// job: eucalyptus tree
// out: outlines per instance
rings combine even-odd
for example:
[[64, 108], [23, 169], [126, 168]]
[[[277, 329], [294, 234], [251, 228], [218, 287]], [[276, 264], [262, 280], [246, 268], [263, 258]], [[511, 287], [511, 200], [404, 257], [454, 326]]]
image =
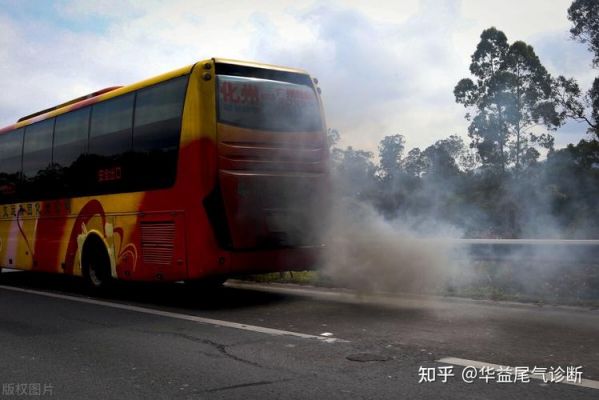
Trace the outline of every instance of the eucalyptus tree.
[[421, 150], [417, 147], [411, 149], [406, 156], [402, 161], [402, 167], [408, 176], [416, 178], [421, 178], [423, 174], [427, 171], [428, 167], [428, 161]]
[[[595, 0], [575, 0], [568, 9], [568, 18], [573, 24], [570, 30], [573, 38], [583, 43], [587, 44], [589, 50], [594, 54], [593, 65], [595, 68], [599, 68], [599, 1]], [[589, 131], [599, 137], [599, 77], [596, 77], [591, 88], [581, 101], [580, 91], [578, 89], [578, 98], [570, 92], [570, 97], [566, 96], [569, 102], [565, 103], [566, 109], [574, 119], [581, 120], [587, 123], [589, 127]], [[586, 116], [584, 106], [588, 106], [592, 109], [590, 118]], [[574, 82], [570, 82], [571, 86], [577, 84]]]
[[550, 131], [561, 125], [564, 117], [559, 111], [552, 78], [540, 61], [533, 48], [524, 42], [517, 41], [510, 45], [504, 33], [493, 27], [484, 31], [473, 55], [470, 70], [475, 79], [466, 78], [459, 81], [454, 90], [456, 101], [462, 104], [469, 110], [465, 117], [470, 121], [469, 135], [472, 139], [472, 146], [477, 148], [483, 163], [499, 167], [503, 173], [512, 163], [518, 171], [521, 167], [523, 158], [526, 154], [527, 162], [534, 152], [527, 150], [532, 146], [548, 147], [553, 143], [552, 136], [547, 132], [540, 134], [539, 127], [543, 127]]
[[484, 164], [488, 164], [500, 167], [504, 172], [506, 164], [506, 154], [505, 147], [508, 133], [505, 128], [504, 115], [505, 111], [502, 105], [501, 93], [491, 91], [491, 83], [499, 71], [509, 48], [507, 38], [504, 33], [493, 27], [482, 32], [481, 36], [475, 52], [471, 57], [470, 71], [475, 79], [466, 78], [459, 81], [454, 90], [454, 94], [457, 102], [462, 104], [469, 110], [465, 118], [471, 122], [468, 129], [469, 136], [472, 140], [472, 146], [477, 149]]
[[380, 142], [378, 147], [380, 163], [380, 175], [383, 180], [390, 180], [398, 177], [401, 169], [401, 163], [403, 154], [405, 147], [405, 140], [404, 135], [396, 134], [394, 135], [385, 136]]
[[376, 168], [372, 160], [373, 156], [372, 152], [356, 149], [349, 145], [346, 149], [334, 148], [332, 150], [333, 174], [338, 191], [344, 196], [348, 196], [354, 198], [361, 198], [371, 191], [375, 182], [374, 175]]
[[589, 51], [594, 53], [593, 65], [599, 68], [599, 2], [596, 0], [574, 0], [568, 10], [568, 19], [573, 22], [574, 26], [569, 31], [575, 39], [587, 44]]

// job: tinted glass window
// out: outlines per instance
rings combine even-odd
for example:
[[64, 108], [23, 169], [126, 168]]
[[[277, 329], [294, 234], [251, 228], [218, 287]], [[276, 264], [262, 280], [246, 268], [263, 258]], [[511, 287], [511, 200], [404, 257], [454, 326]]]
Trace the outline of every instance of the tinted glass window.
[[[0, 136], [0, 202], [7, 202], [108, 193], [155, 189], [172, 185], [175, 177], [183, 107], [188, 76], [184, 76], [116, 98], [58, 116], [54, 119], [40, 122], [27, 127], [25, 134], [23, 129]], [[20, 180], [22, 165], [26, 180]]]
[[23, 152], [23, 178], [19, 191], [19, 197], [23, 200], [29, 200], [47, 198], [52, 196], [56, 189], [56, 176], [55, 171], [52, 167], [52, 150], [54, 119], [50, 119], [30, 125], [25, 128]]
[[23, 155], [23, 174], [25, 179], [31, 179], [48, 168], [52, 161], [52, 140], [54, 124], [54, 119], [50, 119], [26, 127], [25, 132]]
[[187, 81], [187, 77], [180, 77], [139, 91], [137, 95], [135, 114], [133, 149], [137, 152], [152, 151], [170, 151], [178, 147], [180, 123]]
[[173, 184], [176, 172], [177, 154], [180, 135], [182, 111], [187, 83], [187, 75], [139, 91], [136, 100], [133, 136], [133, 158], [131, 162], [135, 184], [141, 189], [147, 189], [165, 187]]
[[0, 134], [0, 201], [5, 202], [14, 201], [15, 197], [21, 169], [21, 160], [23, 137], [23, 128], [15, 131], [3, 134]]
[[60, 167], [70, 167], [79, 157], [87, 152], [88, 140], [88, 129], [90, 108], [83, 108], [57, 117], [56, 121], [54, 139], [53, 162]]
[[7, 174], [15, 174], [21, 172], [21, 157], [23, 138], [23, 128], [15, 131], [3, 134], [0, 134], [0, 172]]
[[295, 72], [290, 72], [256, 67], [252, 67], [233, 64], [220, 63], [216, 63], [215, 68], [216, 75], [224, 75], [248, 78], [256, 78], [264, 80], [287, 82], [312, 87], [312, 79], [308, 75]]
[[218, 118], [220, 122], [242, 127], [253, 129], [286, 132], [310, 132], [323, 130], [319, 103], [313, 88], [305, 85], [287, 82], [253, 78], [218, 75]]
[[131, 150], [132, 136], [132, 127], [133, 107], [134, 93], [123, 96], [100, 103], [93, 106], [91, 119], [90, 134], [89, 153], [97, 155], [111, 157], [109, 156], [119, 155]]

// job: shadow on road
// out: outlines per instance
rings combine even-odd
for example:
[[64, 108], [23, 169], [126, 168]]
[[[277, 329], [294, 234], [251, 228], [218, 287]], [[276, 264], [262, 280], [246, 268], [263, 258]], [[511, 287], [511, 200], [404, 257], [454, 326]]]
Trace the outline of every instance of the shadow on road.
[[202, 292], [181, 282], [173, 283], [154, 283], [117, 281], [110, 290], [99, 294], [92, 294], [87, 290], [83, 280], [77, 277], [28, 271], [12, 271], [0, 273], [0, 285], [10, 286], [34, 290], [48, 291], [62, 294], [82, 296], [114, 301], [139, 303], [158, 306], [198, 310], [221, 310], [253, 307], [267, 305], [272, 303], [291, 302], [294, 298], [284, 294], [261, 292], [223, 286]]

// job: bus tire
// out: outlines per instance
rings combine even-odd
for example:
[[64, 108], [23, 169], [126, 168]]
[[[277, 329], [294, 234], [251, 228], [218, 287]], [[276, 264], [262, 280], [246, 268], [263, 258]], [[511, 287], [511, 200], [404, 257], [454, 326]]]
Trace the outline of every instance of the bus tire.
[[93, 235], [88, 238], [85, 242], [82, 251], [82, 274], [87, 286], [89, 290], [96, 293], [105, 292], [113, 285], [113, 279], [111, 275], [111, 268], [109, 256], [104, 242], [97, 236]]

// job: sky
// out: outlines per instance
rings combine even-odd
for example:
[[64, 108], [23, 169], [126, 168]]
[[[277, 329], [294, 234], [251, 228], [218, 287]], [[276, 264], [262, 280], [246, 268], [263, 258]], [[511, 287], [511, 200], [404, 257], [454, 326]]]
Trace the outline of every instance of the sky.
[[[0, 126], [10, 125], [20, 117], [108, 86], [128, 84], [211, 57], [242, 59], [303, 68], [319, 79], [328, 125], [341, 133], [341, 145], [376, 151], [378, 142], [386, 135], [403, 134], [409, 147], [425, 147], [452, 134], [466, 136], [468, 122], [464, 119], [465, 109], [454, 101], [453, 88], [461, 78], [469, 77], [468, 67], [482, 31], [492, 26], [504, 31], [509, 41], [522, 40], [534, 47], [542, 62], [551, 74], [575, 77], [583, 89], [589, 88], [598, 71], [591, 68], [591, 54], [584, 45], [570, 39], [567, 10], [572, 0], [422, 0], [380, 1], [339, 0], [323, 1], [301, 0], [260, 1], [152, 0], [0, 0]], [[589, 136], [584, 125], [572, 122], [555, 132], [557, 148]]]

